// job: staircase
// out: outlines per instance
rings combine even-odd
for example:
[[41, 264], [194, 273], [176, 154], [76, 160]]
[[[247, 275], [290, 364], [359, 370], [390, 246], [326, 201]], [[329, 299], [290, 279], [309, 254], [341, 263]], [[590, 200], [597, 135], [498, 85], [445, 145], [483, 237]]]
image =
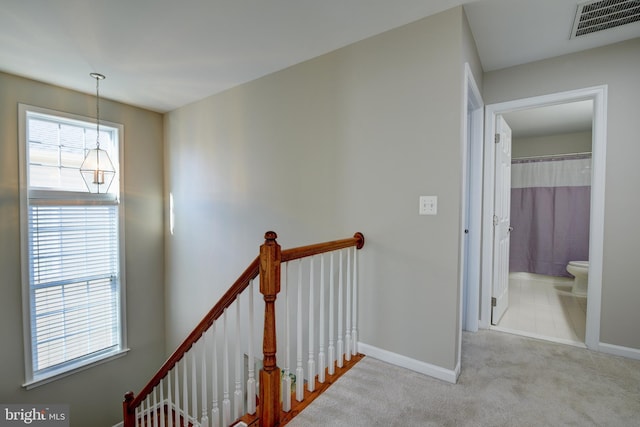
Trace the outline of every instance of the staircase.
[[[156, 426], [161, 427], [250, 425], [271, 427], [284, 425], [363, 356], [357, 353], [358, 331], [357, 325], [358, 291], [358, 250], [364, 246], [364, 237], [360, 232], [350, 238], [283, 250], [276, 241], [277, 233], [267, 232], [259, 254], [236, 281], [200, 322], [139, 393], [127, 392], [123, 404], [123, 427]], [[262, 352], [256, 355], [255, 346], [262, 341]]]

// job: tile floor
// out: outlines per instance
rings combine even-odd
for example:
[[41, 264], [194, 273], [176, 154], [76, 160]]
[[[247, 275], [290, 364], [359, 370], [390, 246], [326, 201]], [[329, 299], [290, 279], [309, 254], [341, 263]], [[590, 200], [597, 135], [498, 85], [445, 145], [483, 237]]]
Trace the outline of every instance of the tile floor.
[[577, 297], [571, 293], [572, 279], [568, 278], [547, 276], [529, 273], [510, 273], [509, 282], [509, 307], [500, 321], [496, 328], [531, 336], [550, 339], [558, 341], [584, 345], [585, 340], [586, 306], [587, 299], [583, 297]]

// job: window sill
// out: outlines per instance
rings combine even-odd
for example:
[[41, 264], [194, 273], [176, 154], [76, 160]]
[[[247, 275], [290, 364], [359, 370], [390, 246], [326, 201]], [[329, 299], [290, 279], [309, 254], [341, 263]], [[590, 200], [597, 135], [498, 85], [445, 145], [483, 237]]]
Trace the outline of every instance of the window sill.
[[112, 353], [107, 356], [85, 361], [82, 365], [66, 370], [60, 372], [52, 373], [46, 376], [41, 376], [26, 382], [22, 387], [29, 390], [54, 381], [71, 375], [101, 364], [106, 363], [124, 356], [129, 352], [130, 348], [126, 348], [113, 353]]

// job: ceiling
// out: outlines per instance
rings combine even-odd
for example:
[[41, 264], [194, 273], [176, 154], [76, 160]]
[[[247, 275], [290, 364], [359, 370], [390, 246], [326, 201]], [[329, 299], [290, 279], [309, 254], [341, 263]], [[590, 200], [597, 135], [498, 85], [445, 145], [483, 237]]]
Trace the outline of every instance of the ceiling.
[[593, 100], [584, 100], [532, 108], [510, 112], [503, 114], [506, 121], [512, 130], [512, 136], [520, 138], [538, 137], [548, 135], [553, 135], [578, 132], [586, 132], [592, 130], [593, 109]]
[[232, 0], [28, 0], [0, 0], [0, 70], [87, 93], [95, 93], [95, 81], [89, 76], [89, 72], [100, 72], [108, 77], [100, 86], [103, 97], [160, 112], [165, 112], [377, 34], [459, 5], [464, 5], [484, 69], [488, 71], [604, 45], [640, 36], [640, 22], [569, 40], [578, 0]]

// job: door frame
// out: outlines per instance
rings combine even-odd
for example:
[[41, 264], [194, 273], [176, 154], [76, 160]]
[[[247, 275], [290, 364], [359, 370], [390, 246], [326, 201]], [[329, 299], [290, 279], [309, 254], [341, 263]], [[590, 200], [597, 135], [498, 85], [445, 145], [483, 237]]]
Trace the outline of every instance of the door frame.
[[587, 347], [594, 350], [598, 348], [600, 337], [600, 326], [603, 256], [605, 183], [607, 110], [607, 85], [598, 86], [486, 105], [485, 111], [484, 168], [482, 227], [482, 265], [480, 299], [479, 328], [490, 329], [493, 244], [493, 220], [495, 144], [493, 136], [495, 132], [495, 119], [497, 115], [520, 110], [585, 100], [593, 100], [592, 141], [592, 171], [590, 219], [589, 263], [589, 284], [588, 289], [585, 343]]
[[480, 302], [482, 206], [482, 172], [484, 113], [484, 103], [469, 64], [465, 62], [464, 105], [466, 110], [463, 115], [462, 138], [463, 175], [462, 179], [463, 187], [461, 205], [461, 221], [460, 246], [461, 250], [460, 257], [460, 286], [461, 290], [460, 307], [461, 316], [460, 321], [461, 329], [473, 332], [478, 330]]
[[456, 381], [461, 370], [462, 344], [462, 330], [476, 332], [478, 328], [481, 281], [481, 234], [482, 212], [482, 166], [484, 115], [484, 103], [469, 63], [465, 63], [464, 67], [462, 124], [461, 128], [462, 178], [459, 243], [459, 305], [458, 310], [459, 314], [457, 332], [455, 377]]

